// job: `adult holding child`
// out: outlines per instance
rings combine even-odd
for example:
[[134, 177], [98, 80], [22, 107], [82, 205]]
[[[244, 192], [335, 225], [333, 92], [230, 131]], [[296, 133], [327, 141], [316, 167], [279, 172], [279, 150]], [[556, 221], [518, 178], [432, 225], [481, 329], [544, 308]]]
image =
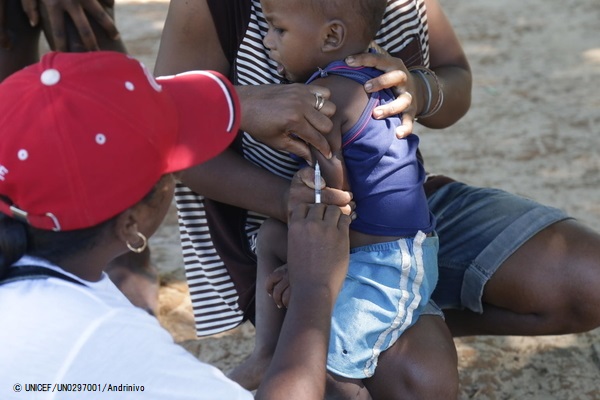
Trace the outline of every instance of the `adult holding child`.
[[[201, 70], [155, 80], [140, 62], [117, 51], [86, 53], [49, 53], [38, 63], [21, 70], [0, 83], [0, 289], [0, 315], [3, 322], [0, 338], [6, 345], [0, 351], [0, 398], [18, 398], [24, 385], [50, 384], [50, 389], [59, 392], [62, 384], [83, 385], [86, 398], [106, 398], [113, 391], [119, 391], [119, 398], [138, 398], [142, 395], [162, 399], [245, 399], [253, 397], [214, 367], [201, 363], [177, 344], [156, 320], [129, 302], [103, 272], [108, 262], [120, 255], [141, 250], [162, 221], [172, 200], [175, 172], [209, 160], [230, 145], [238, 132], [240, 112], [238, 100], [230, 83], [218, 73]], [[349, 193], [324, 188], [325, 198], [338, 205], [290, 203], [290, 239], [296, 246], [290, 250], [290, 280], [301, 288], [290, 300], [290, 317], [284, 325], [280, 349], [256, 397], [275, 400], [282, 397], [282, 382], [287, 382], [285, 398], [320, 399], [324, 394], [325, 360], [332, 307], [347, 268], [349, 216], [341, 212], [351, 210]], [[310, 168], [297, 173], [292, 190], [312, 192], [305, 183], [315, 176]], [[312, 349], [300, 355], [292, 350], [298, 346]], [[334, 248], [319, 246], [323, 241], [334, 243]]]
[[[438, 276], [437, 257], [438, 240], [435, 231], [435, 220], [428, 207], [423, 184], [426, 175], [417, 155], [419, 138], [414, 134], [398, 139], [395, 129], [402, 124], [402, 114], [375, 121], [371, 116], [374, 107], [396, 100], [391, 90], [367, 94], [361, 85], [382, 72], [373, 68], [347, 66], [343, 61], [347, 57], [369, 48], [379, 28], [388, 0], [345, 0], [345, 8], [328, 0], [261, 0], [262, 10], [269, 27], [264, 43], [281, 76], [291, 82], [314, 83], [330, 89], [331, 97], [337, 108], [332, 120], [334, 127], [327, 136], [333, 155], [329, 160], [316, 151], [313, 155], [328, 186], [351, 190], [356, 204], [356, 218], [350, 226], [350, 260], [347, 277], [334, 308], [328, 358], [329, 388], [327, 398], [351, 398], [365, 386], [373, 398], [402, 398], [406, 395], [403, 381], [394, 378], [399, 371], [386, 352], [410, 327], [428, 332], [438, 342], [435, 354], [437, 376], [442, 383], [433, 386], [426, 398], [457, 398], [458, 386], [457, 357], [452, 338], [443, 322], [441, 311], [430, 300]], [[270, 218], [261, 227], [257, 243], [256, 338], [253, 354], [227, 376], [250, 389], [257, 387], [276, 347], [280, 324], [285, 315], [285, 301], [266, 291], [274, 274], [279, 274], [287, 260], [286, 224]], [[416, 343], [425, 347], [413, 350], [420, 353], [425, 361], [430, 353], [427, 340]], [[276, 281], [277, 291], [287, 293], [284, 281]]]
[[[276, 86], [281, 80], [262, 43], [268, 28], [258, 1], [227, 2], [207, 0], [192, 2], [171, 2], [156, 66], [157, 74], [173, 73], [196, 68], [213, 68], [235, 79], [244, 110], [241, 125], [245, 132], [237, 152], [229, 151], [210, 163], [219, 167], [207, 173], [205, 165], [186, 171], [176, 197], [179, 206], [185, 257], [199, 334], [210, 334], [233, 327], [246, 318], [252, 318], [253, 269], [252, 242], [264, 215], [285, 221], [286, 178], [294, 172], [294, 165], [280, 162], [288, 156], [277, 151], [288, 151], [309, 159], [308, 148], [298, 135], [328, 155], [326, 147], [311, 134], [317, 131], [327, 134], [326, 124], [310, 124], [305, 132], [297, 124], [315, 120], [315, 93], [330, 94], [320, 88], [297, 85]], [[596, 289], [600, 283], [600, 236], [560, 211], [500, 190], [472, 187], [443, 176], [431, 175], [425, 184], [430, 208], [436, 217], [440, 244], [439, 258], [440, 276], [433, 298], [445, 311], [446, 321], [453, 335], [500, 334], [535, 335], [581, 332], [600, 326], [600, 295]], [[471, 76], [467, 60], [450, 23], [436, 0], [390, 1], [376, 42], [392, 56], [361, 54], [347, 60], [350, 65], [374, 66], [389, 73], [366, 83], [368, 93], [395, 85], [398, 97], [396, 103], [374, 110], [377, 117], [403, 112], [407, 119], [397, 133], [402, 137], [413, 131], [412, 116], [425, 126], [439, 128], [450, 126], [466, 113], [470, 104]], [[414, 343], [432, 339], [426, 331], [408, 330], [393, 348], [398, 365], [398, 375], [407, 381], [407, 393], [426, 393], [432, 382], [436, 382], [435, 367], [423, 362], [423, 354], [413, 353]], [[327, 114], [332, 112], [328, 101], [321, 111]], [[208, 219], [198, 219], [205, 212]], [[231, 256], [236, 248], [238, 257]]]

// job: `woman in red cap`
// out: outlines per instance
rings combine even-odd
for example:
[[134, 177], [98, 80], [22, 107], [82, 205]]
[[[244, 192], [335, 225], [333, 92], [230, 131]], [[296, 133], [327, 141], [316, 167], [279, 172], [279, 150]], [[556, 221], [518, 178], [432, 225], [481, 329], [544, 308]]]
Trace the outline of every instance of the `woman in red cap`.
[[[118, 52], [49, 53], [38, 63], [17, 72], [0, 84], [0, 302], [0, 343], [0, 399], [22, 398], [22, 391], [58, 392], [56, 399], [73, 392], [85, 398], [118, 398], [189, 399], [245, 399], [253, 396], [227, 378], [216, 368], [200, 362], [175, 343], [167, 331], [152, 317], [130, 303], [107, 277], [104, 268], [111, 259], [128, 252], [142, 252], [171, 204], [175, 181], [173, 173], [212, 159], [232, 143], [239, 127], [240, 109], [232, 85], [218, 73], [196, 71], [155, 80], [140, 62]], [[290, 278], [295, 288], [278, 352], [257, 397], [322, 399], [325, 382], [325, 361], [332, 306], [346, 272], [349, 218], [340, 207], [291, 202], [290, 223]], [[305, 184], [315, 177], [311, 168], [296, 174], [294, 189], [313, 193]], [[350, 201], [349, 193], [325, 189], [323, 199], [343, 205]], [[282, 397], [280, 382], [293, 382], [295, 389]], [[311, 350], [297, 355], [298, 345]], [[317, 245], [324, 241], [333, 243], [331, 248]]]
[[[34, 0], [0, 0], [0, 82], [6, 77], [24, 67], [38, 61], [39, 57], [39, 42], [43, 33], [51, 49], [58, 51], [81, 52], [101, 49], [126, 53], [126, 48], [114, 23], [114, 1], [110, 0], [97, 1], [91, 0], [78, 2], [60, 1], [51, 3]], [[128, 253], [118, 257], [108, 263], [106, 271], [111, 279], [128, 298], [135, 305], [154, 315], [158, 306], [159, 275], [157, 269], [151, 262], [150, 246], [137, 253]]]

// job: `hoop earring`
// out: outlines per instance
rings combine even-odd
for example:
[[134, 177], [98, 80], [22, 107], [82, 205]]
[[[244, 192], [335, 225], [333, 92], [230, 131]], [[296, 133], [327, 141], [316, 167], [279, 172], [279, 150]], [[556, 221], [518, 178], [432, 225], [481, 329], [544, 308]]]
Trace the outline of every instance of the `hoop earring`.
[[136, 232], [136, 233], [140, 239], [141, 238], [143, 242], [141, 246], [137, 247], [133, 247], [127, 240], [126, 244], [129, 250], [135, 253], [141, 253], [146, 249], [148, 245], [148, 241], [146, 237], [141, 233], [140, 232]]

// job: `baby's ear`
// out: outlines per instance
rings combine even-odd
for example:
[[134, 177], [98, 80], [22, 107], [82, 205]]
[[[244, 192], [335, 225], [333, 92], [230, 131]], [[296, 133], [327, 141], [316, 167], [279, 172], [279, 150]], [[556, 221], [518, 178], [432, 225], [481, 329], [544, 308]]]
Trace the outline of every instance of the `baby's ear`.
[[340, 20], [335, 19], [328, 22], [325, 27], [324, 31], [325, 33], [324, 37], [325, 37], [322, 48], [322, 52], [328, 52], [335, 51], [341, 48], [345, 42], [346, 36], [346, 25]]

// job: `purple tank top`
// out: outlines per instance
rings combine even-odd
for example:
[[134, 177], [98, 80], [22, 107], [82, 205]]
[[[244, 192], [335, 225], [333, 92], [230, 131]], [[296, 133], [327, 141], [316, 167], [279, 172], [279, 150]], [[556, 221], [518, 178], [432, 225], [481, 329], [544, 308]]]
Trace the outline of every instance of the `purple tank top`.
[[[342, 135], [342, 148], [350, 185], [356, 204], [357, 219], [353, 221], [351, 228], [362, 233], [383, 236], [414, 236], [419, 230], [428, 233], [435, 229], [435, 218], [429, 210], [423, 186], [425, 175], [423, 166], [417, 157], [418, 137], [412, 134], [402, 139], [396, 138], [395, 128], [401, 124], [401, 115], [381, 120], [372, 119], [372, 109], [395, 99], [391, 90], [385, 90], [372, 94], [357, 124]], [[380, 75], [381, 71], [371, 68], [351, 68], [341, 61], [337, 61], [311, 76], [307, 84], [318, 78], [333, 74], [349, 78], [362, 84], [373, 77]]]

